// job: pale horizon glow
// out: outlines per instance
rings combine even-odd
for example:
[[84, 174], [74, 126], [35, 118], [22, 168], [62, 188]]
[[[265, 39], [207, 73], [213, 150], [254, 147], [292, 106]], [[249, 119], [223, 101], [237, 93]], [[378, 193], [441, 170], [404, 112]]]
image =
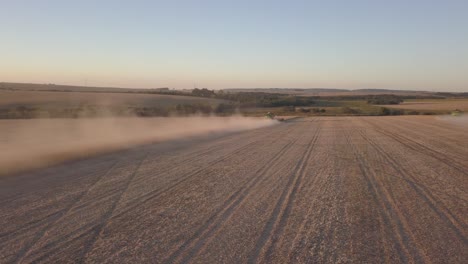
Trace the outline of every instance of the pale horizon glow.
[[0, 82], [46, 83], [134, 88], [151, 88], [166, 87], [180, 89], [203, 87], [211, 89], [234, 88], [326, 88], [357, 89], [368, 88], [468, 92], [468, 1], [456, 0], [439, 1], [433, 0], [394, 1], [366, 0], [346, 1], [342, 0], [320, 1], [295, 0], [291, 1], [261, 0], [218, 1], [212, 0], [188, 1], [152, 1], [148, 0], [130, 1], [99, 1], [19, 0], [2, 2], [2, 15], [0, 21]]

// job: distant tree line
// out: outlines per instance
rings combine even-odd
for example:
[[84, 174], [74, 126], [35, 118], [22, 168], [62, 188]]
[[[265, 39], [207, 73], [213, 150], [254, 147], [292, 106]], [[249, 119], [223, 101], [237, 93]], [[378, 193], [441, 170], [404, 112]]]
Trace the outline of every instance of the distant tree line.
[[294, 96], [282, 94], [274, 93], [250, 92], [232, 93], [228, 93], [220, 92], [216, 94], [216, 98], [230, 101], [235, 102], [242, 108], [251, 107], [265, 107], [300, 106], [310, 106], [314, 104], [315, 100], [310, 97]]
[[403, 99], [399, 96], [390, 94], [388, 95], [373, 95], [368, 97], [367, 102], [368, 104], [381, 105], [395, 105], [399, 104], [403, 102]]
[[237, 112], [237, 105], [230, 103], [223, 103], [215, 105], [204, 103], [188, 103], [186, 104], [179, 104], [168, 107], [158, 106], [141, 107], [137, 106], [107, 106], [83, 105], [74, 107], [54, 108], [39, 108], [23, 106], [19, 106], [12, 108], [6, 108], [0, 109], [0, 119], [21, 119], [44, 118], [83, 118], [106, 117], [112, 116], [125, 117], [164, 117], [168, 116], [207, 115], [231, 115]]
[[192, 90], [192, 95], [194, 96], [203, 97], [207, 97], [212, 98], [210, 97], [215, 97], [215, 93], [214, 90], [210, 90], [206, 88], [198, 89], [200, 88], [196, 88]]
[[236, 102], [239, 107], [279, 107], [290, 106], [297, 107], [314, 105], [316, 100], [366, 100], [368, 104], [383, 105], [393, 105], [403, 103], [403, 97], [391, 94], [373, 95], [343, 96], [331, 96], [327, 97], [311, 96], [299, 96], [277, 93], [251, 92], [245, 92], [227, 93], [223, 91], [215, 92], [214, 90], [210, 90], [206, 88], [198, 89], [198, 88], [193, 89], [191, 94], [192, 96], [221, 99]]
[[315, 103], [313, 97], [298, 96], [294, 96], [285, 94], [275, 93], [253, 92], [243, 92], [229, 93], [222, 91], [215, 92], [214, 90], [210, 90], [206, 88], [199, 89], [199, 88], [193, 89], [191, 95], [193, 96], [220, 99], [230, 101], [237, 104], [237, 106], [241, 108], [252, 107], [271, 107], [294, 106], [309, 106]]

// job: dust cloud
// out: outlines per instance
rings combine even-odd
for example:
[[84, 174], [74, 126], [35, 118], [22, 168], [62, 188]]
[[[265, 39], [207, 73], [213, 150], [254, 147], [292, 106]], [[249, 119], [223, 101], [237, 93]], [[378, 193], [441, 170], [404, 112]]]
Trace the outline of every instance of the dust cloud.
[[468, 127], [468, 115], [464, 114], [463, 114], [459, 116], [446, 115], [444, 116], [438, 116], [437, 119], [451, 124], [452, 125], [464, 127]]
[[148, 143], [165, 141], [204, 135], [212, 133], [223, 133], [247, 130], [274, 125], [277, 121], [258, 118], [252, 118], [237, 116], [231, 117], [181, 117], [159, 118], [91, 118], [69, 119], [44, 119], [0, 120], [0, 175], [15, 173], [20, 171], [53, 165], [68, 160], [74, 159]]

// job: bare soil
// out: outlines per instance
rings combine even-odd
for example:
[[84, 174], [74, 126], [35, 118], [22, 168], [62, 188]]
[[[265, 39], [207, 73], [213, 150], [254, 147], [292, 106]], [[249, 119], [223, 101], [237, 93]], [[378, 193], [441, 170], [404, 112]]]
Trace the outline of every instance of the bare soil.
[[224, 117], [211, 117], [193, 116], [191, 117], [154, 118], [138, 118], [134, 117], [126, 118], [89, 118], [67, 119], [14, 119], [0, 120], [0, 176], [36, 168], [46, 167], [72, 159], [80, 158], [131, 147], [138, 145], [203, 135], [213, 133], [221, 133], [241, 131], [277, 124], [279, 122], [263, 118], [251, 118], [238, 116]]
[[468, 127], [464, 121], [423, 116], [401, 117], [324, 117], [293, 119], [275, 126], [210, 138], [153, 144], [23, 174], [0, 178], [0, 262], [41, 263], [280, 263], [465, 263], [468, 258], [467, 220], [468, 216]]

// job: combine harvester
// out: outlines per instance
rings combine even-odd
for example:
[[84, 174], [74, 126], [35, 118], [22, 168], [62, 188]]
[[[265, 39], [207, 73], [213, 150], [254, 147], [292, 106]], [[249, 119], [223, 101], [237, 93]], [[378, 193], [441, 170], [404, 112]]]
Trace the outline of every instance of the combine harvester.
[[271, 112], [267, 112], [265, 115], [265, 117], [272, 120], [283, 121], [284, 121], [284, 118], [277, 118], [275, 114]]
[[450, 115], [455, 116], [460, 116], [464, 113], [460, 110], [458, 109], [456, 109], [450, 113], [452, 114]]

